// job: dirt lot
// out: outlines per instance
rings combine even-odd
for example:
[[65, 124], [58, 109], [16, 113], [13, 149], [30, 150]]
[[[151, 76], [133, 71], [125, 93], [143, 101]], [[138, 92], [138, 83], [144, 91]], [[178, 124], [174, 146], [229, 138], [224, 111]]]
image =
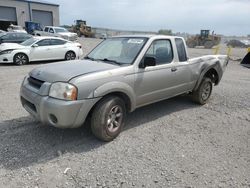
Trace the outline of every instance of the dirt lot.
[[[142, 187], [250, 187], [250, 70], [240, 66], [238, 62], [231, 61], [219, 86], [214, 88], [211, 99], [207, 105], [201, 106], [192, 103], [188, 97], [178, 97], [148, 106], [137, 110], [128, 116], [127, 126], [120, 136], [112, 142], [104, 143], [99, 141], [85, 128], [70, 130], [64, 130], [43, 126], [29, 116], [21, 106], [19, 100], [19, 88], [23, 78], [30, 70], [43, 64], [33, 64], [20, 67], [9, 65], [0, 65], [0, 157], [0, 187]], [[85, 54], [101, 40], [92, 39], [82, 39], [83, 49]], [[193, 49], [189, 52], [191, 57], [208, 53], [212, 53], [211, 50]], [[234, 56], [242, 56], [245, 52], [237, 49]]]

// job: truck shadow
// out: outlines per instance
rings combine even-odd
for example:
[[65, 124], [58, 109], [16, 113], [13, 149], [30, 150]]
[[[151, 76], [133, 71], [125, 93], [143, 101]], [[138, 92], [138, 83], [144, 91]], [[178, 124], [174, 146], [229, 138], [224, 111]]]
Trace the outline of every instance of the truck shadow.
[[[97, 140], [92, 134], [88, 126], [82, 127], [78, 129], [59, 129], [52, 127], [44, 126], [40, 124], [31, 117], [29, 116], [2, 122], [0, 122], [0, 166], [1, 166], [7, 169], [16, 169], [46, 162], [57, 158], [61, 155], [68, 153], [84, 153], [108, 143]], [[141, 108], [128, 115], [125, 129], [122, 134], [126, 134], [126, 130], [139, 126], [175, 112], [185, 109], [195, 108], [200, 107], [195, 104], [187, 97], [180, 96]]]

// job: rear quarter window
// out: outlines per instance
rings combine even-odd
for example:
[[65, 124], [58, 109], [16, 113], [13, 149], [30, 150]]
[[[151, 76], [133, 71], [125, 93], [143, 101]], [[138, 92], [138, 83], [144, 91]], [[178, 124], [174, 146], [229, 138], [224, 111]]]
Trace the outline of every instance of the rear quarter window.
[[187, 61], [187, 57], [185, 45], [182, 39], [180, 38], [176, 38], [175, 41], [178, 54], [178, 57], [180, 62], [184, 62]]

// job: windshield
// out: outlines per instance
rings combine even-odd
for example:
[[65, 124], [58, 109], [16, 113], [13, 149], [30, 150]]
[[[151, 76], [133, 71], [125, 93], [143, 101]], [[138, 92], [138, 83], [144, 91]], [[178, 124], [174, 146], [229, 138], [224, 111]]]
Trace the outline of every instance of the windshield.
[[37, 41], [39, 40], [35, 38], [31, 38], [21, 43], [21, 45], [26, 46], [30, 46], [36, 42]]
[[141, 38], [132, 37], [134, 38], [128, 37], [118, 37], [120, 38], [116, 38], [106, 39], [91, 52], [85, 57], [94, 60], [114, 61], [120, 64], [132, 64], [146, 42], [148, 38]]
[[65, 32], [69, 32], [64, 28], [54, 28], [56, 33]]

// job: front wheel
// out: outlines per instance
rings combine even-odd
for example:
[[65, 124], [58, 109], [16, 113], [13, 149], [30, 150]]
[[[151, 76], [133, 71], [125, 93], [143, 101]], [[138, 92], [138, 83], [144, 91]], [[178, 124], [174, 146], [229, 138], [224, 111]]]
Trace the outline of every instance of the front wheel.
[[29, 61], [28, 57], [26, 57], [28, 56], [22, 53], [19, 53], [15, 55], [13, 59], [14, 64], [19, 65], [23, 65], [28, 63]]
[[76, 56], [74, 52], [70, 51], [66, 53], [65, 56], [65, 60], [72, 60], [76, 59]]
[[212, 92], [213, 84], [210, 78], [203, 78], [203, 79], [199, 86], [197, 90], [193, 92], [192, 97], [194, 101], [198, 103], [204, 105], [202, 104], [206, 104], [206, 103], [210, 97], [210, 96]]
[[123, 128], [126, 115], [126, 110], [125, 105], [122, 99], [118, 97], [114, 96], [110, 96], [106, 98], [105, 98], [98, 103], [93, 112], [91, 120], [91, 128], [94, 135], [101, 140], [106, 141], [110, 141], [117, 137], [120, 133]]

